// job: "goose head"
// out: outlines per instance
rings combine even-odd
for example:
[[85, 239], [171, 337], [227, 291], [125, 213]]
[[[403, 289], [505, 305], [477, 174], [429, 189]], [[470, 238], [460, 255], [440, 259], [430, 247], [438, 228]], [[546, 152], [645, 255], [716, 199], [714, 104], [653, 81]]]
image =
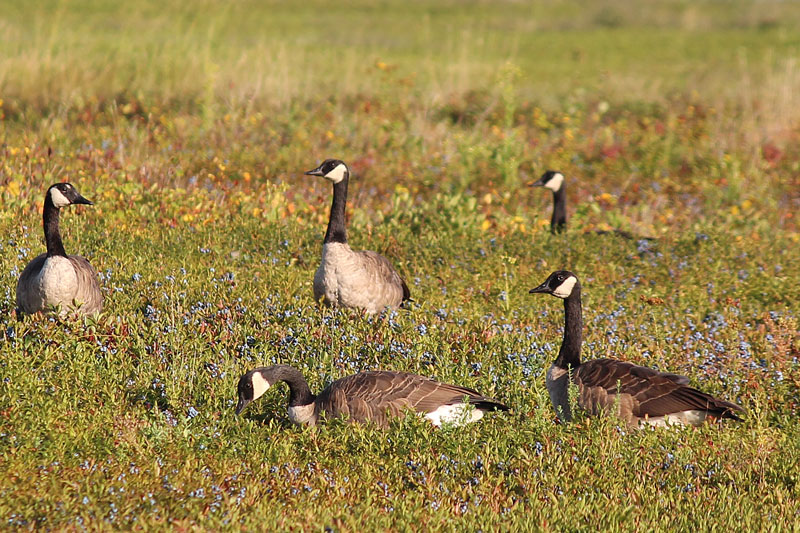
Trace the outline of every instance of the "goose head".
[[237, 386], [238, 398], [238, 402], [235, 411], [237, 415], [241, 413], [249, 403], [259, 398], [277, 381], [273, 375], [273, 370], [271, 366], [266, 368], [259, 368], [248, 372], [241, 377]]
[[565, 299], [580, 290], [580, 283], [576, 275], [569, 271], [564, 270], [554, 272], [540, 285], [530, 290], [529, 293], [543, 293], [550, 294], [561, 299]]
[[533, 187], [544, 187], [551, 190], [554, 193], [558, 192], [563, 186], [564, 182], [564, 175], [558, 171], [548, 170], [537, 181], [530, 184]]
[[59, 209], [68, 205], [76, 204], [93, 205], [93, 203], [82, 196], [72, 184], [68, 183], [58, 183], [51, 186], [48, 190], [46, 200], [49, 200], [53, 205], [55, 207]]
[[349, 169], [343, 161], [336, 159], [327, 159], [315, 169], [303, 173], [306, 175], [317, 176], [325, 178], [335, 184], [340, 182], [344, 179], [349, 176]]

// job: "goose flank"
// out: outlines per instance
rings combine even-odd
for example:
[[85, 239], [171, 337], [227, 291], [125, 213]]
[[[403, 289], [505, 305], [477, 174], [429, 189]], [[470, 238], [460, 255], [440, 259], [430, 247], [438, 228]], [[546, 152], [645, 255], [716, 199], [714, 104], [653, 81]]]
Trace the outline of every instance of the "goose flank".
[[323, 412], [328, 417], [342, 417], [357, 422], [371, 422], [382, 428], [386, 428], [391, 418], [403, 415], [406, 410], [414, 410], [437, 426], [449, 423], [457, 425], [478, 421], [489, 410], [509, 410], [506, 406], [471, 389], [442, 383], [422, 376], [402, 372], [380, 371], [365, 371], [334, 381], [318, 395], [313, 394], [301, 373], [296, 369], [285, 364], [253, 369], [241, 377], [237, 385], [238, 401], [235, 411], [238, 416], [252, 401], [259, 398], [272, 386], [282, 381], [289, 385], [288, 417], [293, 423], [301, 425], [315, 425]]
[[335, 159], [327, 159], [318, 167], [304, 173], [308, 175], [322, 177], [333, 183], [333, 197], [327, 230], [324, 238], [321, 262], [314, 276], [313, 288], [315, 300], [321, 300], [328, 305], [362, 309], [369, 313], [378, 313], [387, 307], [397, 308], [410, 298], [410, 292], [407, 285], [387, 259], [378, 253], [371, 251], [353, 251], [348, 244], [345, 215], [350, 172], [345, 163]]
[[16, 294], [18, 307], [22, 312], [30, 314], [54, 308], [59, 309], [59, 314], [63, 316], [72, 313], [85, 315], [99, 313], [103, 306], [103, 299], [96, 271], [85, 258], [75, 255], [67, 255], [61, 237], [59, 227], [59, 214], [62, 207], [75, 204], [94, 205], [84, 197], [70, 183], [59, 183], [52, 186], [46, 191], [43, 212], [43, 225], [47, 252], [36, 257], [24, 269], [19, 279]]
[[555, 271], [544, 282], [529, 292], [550, 294], [564, 300], [565, 326], [562, 344], [557, 357], [547, 372], [546, 383], [551, 400], [559, 417], [568, 422], [572, 418], [568, 397], [569, 377], [578, 390], [577, 405], [592, 416], [617, 409], [617, 414], [631, 427], [642, 425], [664, 426], [669, 424], [700, 425], [708, 418], [741, 420], [735, 414], [744, 410], [740, 406], [714, 397], [689, 386], [686, 377], [607, 358], [581, 362], [580, 355], [582, 336], [581, 286], [576, 275], [568, 271]]

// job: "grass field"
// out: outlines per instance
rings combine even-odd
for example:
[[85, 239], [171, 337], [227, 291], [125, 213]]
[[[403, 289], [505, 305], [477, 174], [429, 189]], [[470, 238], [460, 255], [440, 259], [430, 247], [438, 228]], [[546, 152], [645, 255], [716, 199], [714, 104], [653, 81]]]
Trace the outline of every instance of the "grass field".
[[[0, 522], [7, 529], [388, 530], [793, 530], [800, 524], [800, 342], [798, 306], [800, 299], [800, 6], [786, 2], [640, 2], [626, 8], [614, 2], [366, 2], [345, 4], [257, 2], [76, 2], [0, 2]], [[585, 358], [610, 356], [687, 375], [694, 386], [745, 406], [746, 421], [681, 430], [627, 431], [611, 418], [557, 424], [544, 385], [544, 371], [557, 354], [564, 320], [559, 300], [526, 292], [561, 267], [580, 275], [584, 291]], [[249, 368], [280, 362], [300, 367], [314, 389], [363, 369], [407, 370], [478, 389], [514, 408], [463, 429], [436, 429], [415, 418], [397, 420], [388, 432], [335, 421], [314, 429], [293, 428], [286, 417], [286, 389], [272, 391], [238, 418], [233, 415], [236, 379]], [[407, 279], [416, 303], [412, 309], [371, 317], [316, 307], [310, 290], [330, 207], [330, 184], [301, 174], [328, 156], [346, 160], [354, 171], [349, 208], [351, 245], [385, 253]], [[97, 319], [66, 321], [14, 314], [16, 281], [26, 263], [43, 251], [41, 211], [45, 188], [57, 180], [71, 181], [95, 206], [66, 209], [61, 218], [66, 251], [86, 256], [100, 273], [107, 307]], [[549, 234], [550, 194], [524, 185], [547, 168], [560, 169], [568, 178], [570, 225], [565, 235]], [[585, 232], [613, 227], [659, 238], [650, 251], [617, 237]]]

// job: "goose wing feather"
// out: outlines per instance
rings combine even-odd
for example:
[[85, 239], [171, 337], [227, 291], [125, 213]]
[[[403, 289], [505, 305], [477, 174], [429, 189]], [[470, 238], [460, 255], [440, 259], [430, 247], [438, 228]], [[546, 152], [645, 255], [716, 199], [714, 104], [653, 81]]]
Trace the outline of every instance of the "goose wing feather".
[[103, 307], [103, 298], [97, 273], [88, 260], [83, 257], [75, 255], [67, 256], [73, 265], [77, 276], [77, 290], [74, 299], [80, 306], [80, 312], [84, 314], [92, 314], [100, 312]]
[[719, 416], [735, 417], [732, 412], [742, 410], [740, 406], [716, 398], [686, 385], [688, 381], [685, 377], [674, 374], [661, 373], [653, 369], [611, 359], [600, 359], [587, 362], [581, 365], [574, 374], [574, 381], [578, 385], [582, 407], [594, 414], [612, 407], [619, 402], [624, 415], [641, 418], [646, 417], [658, 417], [690, 410], [703, 410]]
[[343, 378], [334, 382], [320, 394], [317, 400], [321, 409], [334, 416], [344, 415], [361, 422], [370, 421], [382, 426], [387, 425], [389, 416], [398, 416], [406, 409], [413, 409], [422, 413], [429, 413], [444, 405], [449, 405], [462, 402], [465, 397], [479, 408], [507, 409], [507, 407], [468, 388], [441, 383], [421, 376], [400, 372], [372, 371], [357, 374]]
[[364, 289], [372, 292], [372, 301], [386, 302], [386, 305], [397, 307], [404, 301], [410, 298], [410, 291], [405, 283], [388, 259], [374, 251], [365, 250], [357, 252], [363, 270], [369, 273], [368, 285], [365, 284]]

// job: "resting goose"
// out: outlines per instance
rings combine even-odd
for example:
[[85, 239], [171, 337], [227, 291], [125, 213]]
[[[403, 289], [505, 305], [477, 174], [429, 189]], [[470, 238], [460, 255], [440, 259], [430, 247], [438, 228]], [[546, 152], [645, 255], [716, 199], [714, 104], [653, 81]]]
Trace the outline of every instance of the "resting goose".
[[348, 168], [341, 160], [327, 159], [318, 167], [304, 174], [322, 177], [333, 183], [333, 198], [328, 226], [324, 240], [321, 263], [315, 274], [313, 284], [314, 296], [316, 300], [322, 299], [327, 305], [361, 309], [371, 313], [381, 312], [385, 307], [396, 308], [410, 298], [410, 292], [404, 281], [386, 258], [373, 251], [354, 251], [348, 246], [345, 219], [348, 183], [350, 174]]
[[247, 405], [261, 396], [272, 386], [282, 381], [288, 384], [290, 390], [288, 411], [289, 419], [297, 425], [315, 425], [323, 411], [327, 417], [343, 417], [358, 422], [371, 422], [382, 428], [386, 428], [391, 417], [403, 415], [405, 410], [413, 409], [439, 427], [444, 423], [459, 425], [477, 421], [489, 410], [509, 410], [506, 406], [471, 389], [442, 383], [422, 376], [402, 372], [380, 371], [366, 371], [336, 380], [318, 395], [313, 394], [301, 373], [289, 365], [276, 365], [254, 369], [244, 374], [238, 382], [238, 401], [235, 411], [238, 416]]
[[43, 223], [47, 252], [36, 257], [27, 265], [20, 277], [17, 287], [17, 305], [21, 311], [30, 314], [56, 307], [62, 316], [72, 312], [85, 315], [98, 313], [102, 310], [103, 298], [96, 272], [87, 260], [80, 256], [66, 254], [59, 230], [59, 210], [65, 206], [75, 204], [94, 205], [80, 194], [73, 185], [66, 183], [59, 183], [51, 186], [45, 196], [43, 212]]
[[552, 403], [559, 417], [566, 421], [571, 420], [568, 392], [569, 378], [578, 388], [577, 405], [592, 416], [614, 409], [629, 426], [635, 427], [641, 424], [659, 426], [674, 424], [699, 426], [708, 418], [726, 418], [740, 420], [734, 413], [744, 411], [740, 406], [714, 397], [689, 386], [687, 377], [667, 373], [621, 361], [603, 358], [581, 363], [580, 358], [582, 335], [581, 286], [574, 273], [567, 271], [556, 271], [549, 276], [545, 282], [529, 292], [534, 293], [547, 293], [564, 300], [565, 314], [565, 329], [559, 355], [547, 372], [546, 384]]
[[[559, 171], [548, 170], [537, 181], [530, 183], [530, 187], [543, 187], [552, 191], [553, 195], [553, 209], [551, 221], [551, 233], [555, 234], [563, 232], [566, 228], [567, 218], [566, 203], [565, 180], [564, 175]], [[640, 237], [623, 230], [615, 229], [610, 231], [602, 230], [597, 230], [595, 233], [602, 235], [611, 233], [629, 239], [652, 241], [652, 237]]]

